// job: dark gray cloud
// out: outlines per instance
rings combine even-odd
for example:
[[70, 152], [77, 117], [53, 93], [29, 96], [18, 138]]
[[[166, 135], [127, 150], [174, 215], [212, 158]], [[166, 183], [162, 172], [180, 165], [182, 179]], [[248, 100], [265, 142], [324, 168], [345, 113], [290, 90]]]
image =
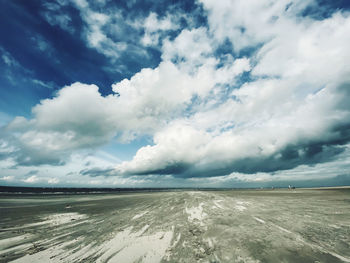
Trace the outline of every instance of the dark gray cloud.
[[90, 169], [85, 169], [80, 171], [80, 174], [86, 176], [94, 177], [105, 176], [115, 176], [115, 169], [111, 168], [88, 168]]
[[252, 174], [261, 172], [268, 173], [284, 170], [292, 169], [301, 165], [307, 165], [312, 166], [321, 163], [334, 161], [339, 154], [343, 153], [346, 148], [345, 144], [350, 143], [350, 124], [338, 125], [332, 128], [332, 137], [328, 140], [323, 139], [316, 141], [302, 142], [291, 144], [270, 156], [239, 158], [233, 161], [224, 160], [216, 163], [209, 162], [204, 164], [199, 162], [189, 163], [180, 162], [169, 165], [162, 169], [153, 169], [136, 172], [132, 171], [130, 174], [142, 175], [153, 174], [171, 174], [177, 177], [187, 178], [194, 177], [203, 177], [222, 176], [227, 175], [233, 172]]
[[202, 177], [221, 176], [229, 174], [233, 172], [251, 174], [260, 173], [258, 172], [269, 173], [284, 170], [292, 169], [300, 165], [313, 165], [334, 160], [336, 156], [344, 151], [344, 147], [340, 147], [337, 145], [333, 145], [329, 146], [320, 144], [314, 144], [307, 146], [289, 146], [273, 156], [265, 158], [248, 158], [235, 160], [234, 162], [229, 163], [225, 162], [218, 164], [213, 164], [201, 166], [194, 165], [183, 173], [173, 173], [177, 176], [184, 177]]

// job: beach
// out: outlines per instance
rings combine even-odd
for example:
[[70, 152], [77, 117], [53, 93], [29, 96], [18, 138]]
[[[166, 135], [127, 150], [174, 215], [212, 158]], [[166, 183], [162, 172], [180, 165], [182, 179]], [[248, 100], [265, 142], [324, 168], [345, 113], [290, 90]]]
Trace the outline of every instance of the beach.
[[1, 194], [0, 203], [0, 262], [234, 262], [350, 262], [350, 189], [308, 189], [236, 190], [205, 191], [185, 190], [115, 193], [73, 194]]

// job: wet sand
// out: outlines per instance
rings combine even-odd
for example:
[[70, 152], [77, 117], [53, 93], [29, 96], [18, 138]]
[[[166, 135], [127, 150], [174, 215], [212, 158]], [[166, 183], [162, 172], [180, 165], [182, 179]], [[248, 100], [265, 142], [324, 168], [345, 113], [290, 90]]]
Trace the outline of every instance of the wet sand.
[[350, 189], [319, 190], [297, 189], [293, 190], [197, 191], [178, 191], [139, 193], [68, 195], [0, 195], [0, 262], [195, 262], [350, 262]]

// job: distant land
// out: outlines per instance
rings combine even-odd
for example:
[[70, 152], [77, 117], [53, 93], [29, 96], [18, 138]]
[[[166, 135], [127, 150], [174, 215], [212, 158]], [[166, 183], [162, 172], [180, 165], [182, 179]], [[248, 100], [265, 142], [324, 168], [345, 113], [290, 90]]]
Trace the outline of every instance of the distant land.
[[[185, 188], [187, 187], [179, 188], [170, 187], [166, 188], [88, 188], [54, 187], [29, 187], [7, 186], [0, 186], [0, 193], [4, 193], [19, 194], [23, 193], [48, 194], [75, 194], [73, 193], [82, 194], [88, 194], [109, 193], [132, 192], [145, 192], [166, 191], [189, 190], [194, 190], [203, 191], [207, 190], [209, 191], [232, 190], [265, 190], [284, 189], [288, 189], [288, 186], [284, 187], [277, 187], [273, 188], [269, 187], [242, 188]], [[297, 187], [297, 189], [317, 189], [321, 190], [342, 189], [350, 189], [350, 186], [330, 186], [328, 187], [306, 187], [308, 188], [301, 187]]]

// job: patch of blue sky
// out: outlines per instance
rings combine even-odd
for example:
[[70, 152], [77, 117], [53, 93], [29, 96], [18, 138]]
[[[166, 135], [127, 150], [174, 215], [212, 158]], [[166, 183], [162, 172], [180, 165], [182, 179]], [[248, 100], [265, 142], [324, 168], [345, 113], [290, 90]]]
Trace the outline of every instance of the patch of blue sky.
[[227, 55], [232, 55], [234, 58], [235, 54], [232, 43], [229, 39], [226, 38], [223, 42], [221, 42], [217, 48], [215, 50], [213, 55], [220, 60], [219, 65], [218, 63], [217, 68], [219, 68], [225, 65], [225, 61], [226, 62], [228, 58]]
[[8, 52], [4, 49], [0, 48], [1, 57], [0, 62], [0, 84], [1, 88], [0, 105], [0, 111], [6, 112], [7, 114], [14, 115], [29, 116], [31, 108], [41, 99], [51, 95], [51, 90], [47, 87], [50, 87], [50, 83], [47, 83], [37, 80], [34, 72], [24, 67]]
[[127, 161], [131, 160], [136, 153], [140, 148], [148, 145], [153, 146], [154, 144], [151, 136], [142, 136], [133, 140], [132, 142], [128, 143], [121, 143], [114, 140], [109, 143], [100, 149], [112, 155], [117, 157], [122, 161]]
[[350, 9], [350, 1], [346, 0], [315, 0], [315, 4], [309, 5], [302, 11], [300, 15], [303, 17], [309, 17], [316, 20], [322, 20], [331, 17], [335, 12], [342, 11], [349, 11]]
[[0, 129], [3, 126], [7, 125], [7, 124], [15, 117], [8, 114], [9, 113], [2, 112], [0, 110]]
[[[41, 5], [34, 5], [31, 1], [18, 5], [14, 2], [5, 4], [5, 8], [0, 11], [0, 15], [4, 18], [0, 26], [0, 32], [8, 37], [0, 39], [0, 44], [13, 55], [14, 53], [22, 66], [30, 68], [35, 74], [37, 79], [44, 81], [53, 81], [60, 87], [70, 84], [77, 81], [85, 83], [96, 83], [100, 88], [100, 92], [104, 95], [108, 94], [112, 91], [110, 87], [112, 83], [119, 81], [125, 77], [124, 72], [113, 71], [112, 69], [117, 67], [116, 63], [112, 63], [104, 56], [93, 49], [86, 47], [84, 40], [80, 36], [82, 29], [82, 22], [78, 14], [73, 12], [69, 13], [72, 18], [72, 25], [77, 33], [73, 35], [59, 27], [50, 25], [40, 13], [43, 8]], [[130, 56], [123, 56], [117, 63], [122, 64], [126, 64], [130, 76], [139, 71], [148, 61], [139, 57], [135, 57], [129, 52]], [[50, 53], [37, 47], [40, 43], [34, 42], [38, 39], [45, 42], [51, 48]], [[153, 52], [151, 57], [155, 56], [159, 57], [150, 65], [155, 66], [159, 60], [160, 54]], [[25, 29], [21, 24], [26, 24]]]

